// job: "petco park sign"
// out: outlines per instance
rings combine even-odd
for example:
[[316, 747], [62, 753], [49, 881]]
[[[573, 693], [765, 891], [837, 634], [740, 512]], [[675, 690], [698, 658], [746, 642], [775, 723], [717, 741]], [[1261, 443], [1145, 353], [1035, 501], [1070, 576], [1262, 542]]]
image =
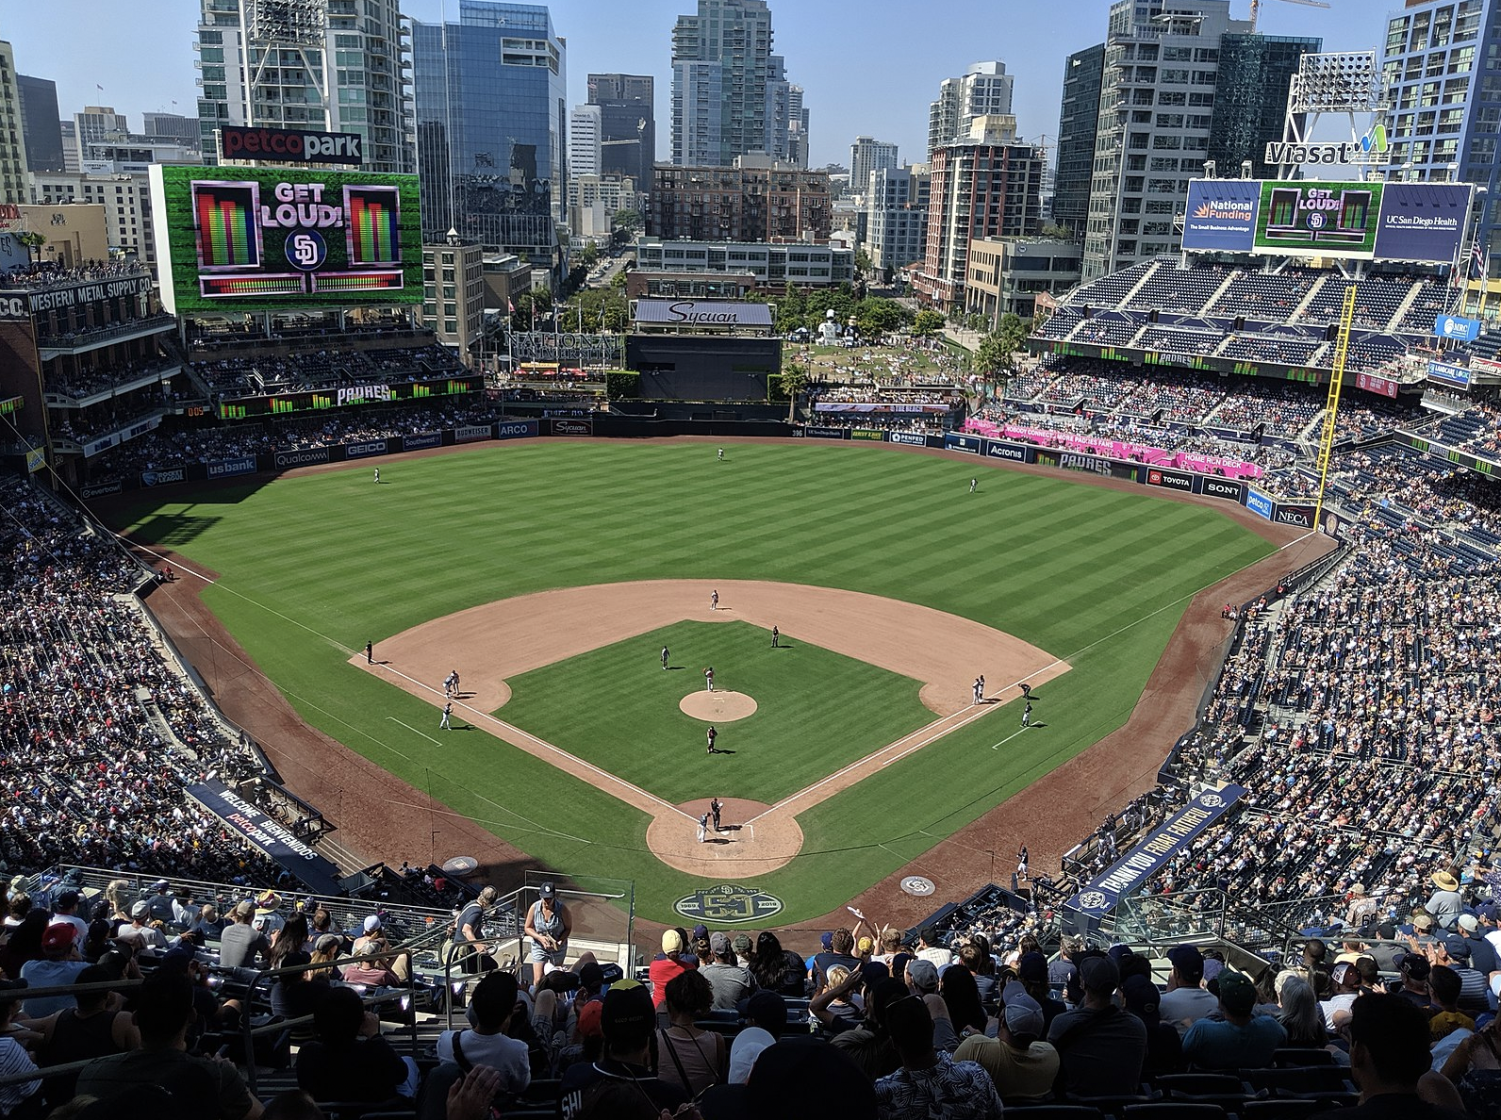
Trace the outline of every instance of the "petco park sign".
[[276, 128], [253, 128], [225, 125], [221, 130], [221, 145], [224, 159], [255, 160], [282, 163], [341, 164], [359, 166], [362, 162], [362, 137], [357, 134], [336, 133]]

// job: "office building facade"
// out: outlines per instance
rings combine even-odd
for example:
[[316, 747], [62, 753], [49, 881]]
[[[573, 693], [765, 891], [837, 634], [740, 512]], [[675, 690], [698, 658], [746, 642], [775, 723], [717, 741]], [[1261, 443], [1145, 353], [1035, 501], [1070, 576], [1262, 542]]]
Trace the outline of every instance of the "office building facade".
[[103, 205], [108, 246], [111, 251], [134, 257], [155, 271], [156, 256], [147, 170], [143, 168], [128, 172], [103, 171], [97, 172], [33, 171], [30, 176], [31, 201], [41, 206], [68, 203], [89, 203]]
[[1082, 237], [1087, 219], [1105, 53], [1104, 43], [1070, 54], [1065, 62], [1063, 89], [1056, 156], [1051, 214], [1053, 223], [1068, 228], [1075, 237]]
[[667, 240], [683, 238], [723, 241], [827, 240], [831, 230], [832, 200], [828, 174], [766, 161], [764, 166], [754, 166], [755, 157], [742, 157], [738, 167], [683, 167], [663, 164], [655, 167], [649, 194], [646, 233]]
[[1014, 77], [1006, 73], [1004, 62], [986, 61], [972, 64], [963, 76], [945, 79], [941, 84], [938, 98], [930, 104], [928, 151], [930, 161], [937, 147], [958, 141], [970, 135], [974, 120], [983, 116], [1007, 115], [1012, 113]]
[[365, 170], [388, 172], [411, 172], [412, 158], [407, 129], [409, 109], [404, 78], [405, 42], [398, 0], [260, 0], [203, 0], [195, 47], [200, 71], [198, 111], [199, 147], [210, 162], [217, 162], [217, 130], [226, 125], [281, 127], [353, 133], [361, 135]]
[[61, 125], [57, 104], [56, 83], [51, 80], [25, 75], [16, 75], [17, 89], [19, 97], [28, 167], [30, 171], [61, 171], [65, 169], [65, 158]]
[[757, 286], [775, 291], [784, 290], [789, 285], [801, 287], [827, 287], [854, 280], [854, 252], [848, 249], [804, 243], [772, 244], [725, 241], [685, 240], [664, 241], [654, 238], [640, 238], [637, 244], [637, 269], [644, 272], [678, 274], [748, 274], [755, 278]]
[[967, 314], [984, 316], [994, 329], [1006, 314], [1013, 313], [1024, 319], [1034, 318], [1038, 294], [1060, 295], [1074, 288], [1079, 282], [1082, 248], [1077, 243], [1044, 239], [977, 239], [970, 242], [965, 290], [965, 310]]
[[567, 164], [570, 179], [580, 175], [599, 176], [602, 166], [602, 112], [599, 106], [586, 104], [575, 107], [570, 114]]
[[1220, 42], [1225, 34], [1250, 32], [1249, 23], [1229, 18], [1230, 0], [1118, 0], [1110, 6], [1084, 240], [1082, 279], [1087, 281], [1147, 259], [1177, 251], [1182, 241], [1174, 229], [1174, 217], [1181, 212], [1190, 178], [1201, 176], [1208, 156], [1219, 74]]
[[588, 103], [600, 108], [600, 174], [626, 176], [639, 184], [649, 184], [656, 159], [654, 80], [653, 76], [614, 73], [588, 75]]
[[1493, 280], [1501, 275], [1501, 160], [1497, 157], [1501, 136], [1501, 73], [1496, 70], [1501, 49], [1501, 1], [1488, 0], [1409, 0], [1404, 9], [1389, 19], [1383, 51], [1383, 73], [1391, 106], [1388, 113], [1389, 163], [1397, 177], [1418, 181], [1448, 181], [1451, 177], [1485, 189], [1477, 198], [1477, 240], [1488, 260], [1487, 275]]
[[1303, 55], [1322, 51], [1320, 38], [1227, 33], [1220, 40], [1215, 102], [1211, 118], [1208, 158], [1215, 162], [1218, 176], [1240, 176], [1243, 163], [1250, 160], [1253, 178], [1277, 178], [1277, 169], [1264, 161], [1267, 142], [1282, 139], [1290, 85]]
[[865, 245], [873, 269], [895, 276], [895, 271], [925, 260], [931, 177], [925, 164], [917, 167], [881, 168], [872, 172], [866, 204], [867, 219]]
[[565, 49], [544, 6], [462, 0], [457, 21], [441, 24], [412, 21], [417, 172], [421, 178], [424, 231], [432, 242], [445, 238], [449, 228], [491, 250], [515, 253], [538, 269], [555, 272], [561, 265], [556, 228], [564, 219], [567, 193], [566, 147], [568, 128]]
[[24, 139], [24, 131], [13, 51], [10, 43], [0, 40], [0, 203], [20, 205], [29, 201], [29, 188], [27, 154]]

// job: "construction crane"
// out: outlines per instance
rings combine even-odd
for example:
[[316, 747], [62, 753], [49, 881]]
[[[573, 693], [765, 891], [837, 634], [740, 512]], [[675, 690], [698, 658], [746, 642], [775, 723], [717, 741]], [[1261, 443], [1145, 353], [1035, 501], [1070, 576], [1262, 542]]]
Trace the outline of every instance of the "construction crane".
[[[1281, 0], [1283, 2], [1300, 4], [1306, 6], [1326, 9], [1330, 9], [1331, 5], [1323, 0]], [[1250, 29], [1253, 34], [1256, 30], [1257, 22], [1261, 0], [1251, 0], [1250, 17]]]

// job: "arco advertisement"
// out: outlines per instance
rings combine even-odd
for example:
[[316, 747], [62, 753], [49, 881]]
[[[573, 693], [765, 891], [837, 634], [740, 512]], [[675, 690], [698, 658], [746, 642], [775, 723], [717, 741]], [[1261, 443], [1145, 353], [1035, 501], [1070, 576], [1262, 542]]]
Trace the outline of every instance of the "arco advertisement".
[[162, 303], [169, 312], [183, 314], [416, 304], [424, 298], [417, 176], [348, 171], [154, 166], [150, 170], [157, 259], [170, 264], [161, 284]]

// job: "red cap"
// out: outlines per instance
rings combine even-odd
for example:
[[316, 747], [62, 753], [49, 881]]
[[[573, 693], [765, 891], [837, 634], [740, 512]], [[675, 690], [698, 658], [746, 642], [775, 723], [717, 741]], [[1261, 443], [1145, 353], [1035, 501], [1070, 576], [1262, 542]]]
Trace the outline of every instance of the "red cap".
[[59, 922], [49, 925], [42, 936], [41, 946], [44, 951], [66, 951], [72, 947], [77, 937], [77, 928], [70, 922]]

